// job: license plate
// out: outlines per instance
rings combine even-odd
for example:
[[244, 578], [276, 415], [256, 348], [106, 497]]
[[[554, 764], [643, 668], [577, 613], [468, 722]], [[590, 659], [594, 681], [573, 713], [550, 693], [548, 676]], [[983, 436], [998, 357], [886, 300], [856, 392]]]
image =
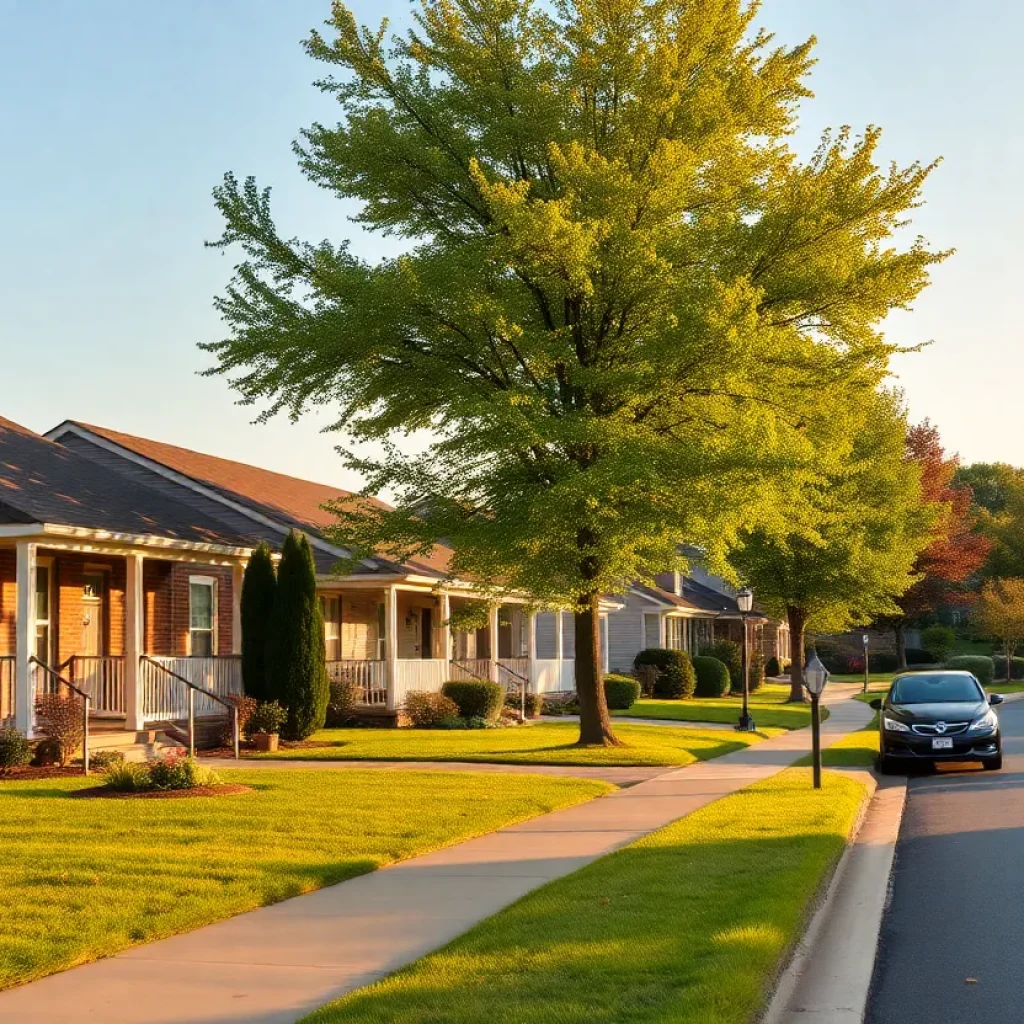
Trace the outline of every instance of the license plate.
[[953, 739], [948, 737], [946, 738], [933, 738], [932, 743], [932, 750], [944, 750], [953, 748]]

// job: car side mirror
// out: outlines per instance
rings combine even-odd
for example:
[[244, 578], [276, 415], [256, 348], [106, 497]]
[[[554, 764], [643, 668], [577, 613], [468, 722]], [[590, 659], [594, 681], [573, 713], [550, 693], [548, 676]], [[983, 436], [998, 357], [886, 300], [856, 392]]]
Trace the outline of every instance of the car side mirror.
[[990, 705], [998, 705], [1004, 703], [1004, 696], [1000, 694], [990, 694], [988, 699]]
[[881, 710], [883, 705], [883, 701], [878, 698], [871, 700], [869, 705], [872, 709], [877, 710]]

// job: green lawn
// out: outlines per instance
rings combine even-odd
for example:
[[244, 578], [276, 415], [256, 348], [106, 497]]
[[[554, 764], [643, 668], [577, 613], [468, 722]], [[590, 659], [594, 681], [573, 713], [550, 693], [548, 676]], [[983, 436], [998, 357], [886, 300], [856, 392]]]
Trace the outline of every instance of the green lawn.
[[601, 782], [528, 775], [288, 771], [248, 770], [223, 771], [224, 780], [252, 785], [257, 792], [232, 797], [165, 800], [87, 800], [70, 798], [70, 791], [97, 783], [95, 779], [0, 782], [0, 985], [6, 987], [355, 876], [387, 864], [603, 794], [613, 788]]
[[842, 850], [865, 792], [857, 781], [827, 773], [820, 793], [810, 789], [810, 772], [796, 768], [723, 799], [571, 875], [542, 887], [444, 947], [371, 987], [356, 991], [307, 1018], [308, 1024], [596, 1024], [748, 1024], [761, 1009], [781, 957], [801, 933], [813, 895]]
[[492, 763], [578, 765], [681, 765], [717, 757], [779, 733], [779, 729], [746, 734], [719, 731], [616, 724], [615, 733], [627, 745], [620, 747], [577, 747], [578, 723], [543, 723], [514, 728], [467, 730], [389, 729], [324, 729], [313, 736], [311, 742], [321, 746], [299, 747], [259, 756], [274, 759], [464, 761]]
[[[683, 700], [639, 699], [628, 711], [614, 711], [613, 716], [627, 718], [646, 718], [700, 722], [735, 723], [742, 709], [742, 699], [734, 697], [717, 698], [694, 698]], [[785, 704], [790, 692], [789, 688], [769, 684], [751, 695], [749, 702], [750, 712], [759, 728], [799, 729], [810, 725], [810, 704]], [[823, 709], [823, 718], [828, 716], [827, 709]]]

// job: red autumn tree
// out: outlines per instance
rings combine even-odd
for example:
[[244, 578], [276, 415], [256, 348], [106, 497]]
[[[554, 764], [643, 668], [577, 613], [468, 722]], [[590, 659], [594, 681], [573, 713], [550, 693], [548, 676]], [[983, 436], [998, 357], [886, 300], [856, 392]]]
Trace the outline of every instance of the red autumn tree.
[[921, 617], [945, 603], [969, 603], [972, 595], [964, 586], [986, 561], [991, 545], [989, 539], [976, 532], [976, 517], [973, 510], [973, 492], [970, 486], [955, 481], [960, 459], [957, 455], [946, 456], [936, 427], [927, 420], [908, 431], [907, 456], [921, 466], [922, 499], [942, 509], [936, 528], [935, 538], [918, 558], [915, 569], [919, 579], [898, 601], [903, 615], [886, 619], [884, 624], [895, 631], [900, 669], [907, 667], [904, 635], [907, 622]]

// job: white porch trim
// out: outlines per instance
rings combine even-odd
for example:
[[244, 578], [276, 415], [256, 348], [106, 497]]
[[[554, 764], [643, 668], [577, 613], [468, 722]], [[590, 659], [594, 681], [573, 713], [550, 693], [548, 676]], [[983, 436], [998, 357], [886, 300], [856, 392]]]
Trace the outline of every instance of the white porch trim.
[[16, 660], [15, 675], [16, 684], [15, 701], [15, 727], [27, 736], [33, 735], [35, 712], [35, 697], [34, 690], [35, 674], [32, 670], [30, 659], [34, 651], [36, 627], [35, 602], [35, 578], [37, 545], [29, 541], [20, 541], [16, 548], [16, 604], [15, 649]]

